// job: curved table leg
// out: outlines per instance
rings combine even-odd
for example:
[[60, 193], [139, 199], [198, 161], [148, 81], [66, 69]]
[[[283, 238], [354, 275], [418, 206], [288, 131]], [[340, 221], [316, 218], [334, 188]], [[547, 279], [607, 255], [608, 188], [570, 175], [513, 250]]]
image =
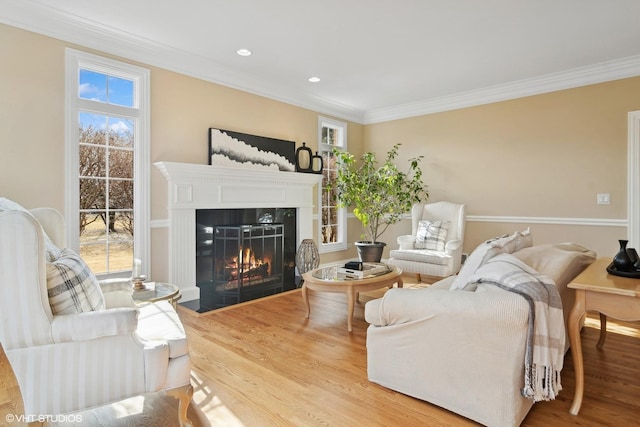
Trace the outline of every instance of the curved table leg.
[[585, 295], [584, 291], [576, 291], [576, 297], [575, 302], [568, 319], [568, 328], [575, 373], [575, 392], [573, 402], [570, 409], [571, 415], [577, 415], [581, 406], [584, 390], [584, 373], [583, 358], [581, 346], [580, 331], [580, 325], [585, 315]]
[[352, 321], [354, 312], [355, 298], [355, 294], [354, 290], [352, 286], [349, 286], [346, 291], [348, 300], [348, 316], [347, 320], [348, 324], [348, 331], [352, 333]]
[[607, 317], [604, 313], [599, 313], [600, 321], [600, 333], [599, 340], [596, 346], [598, 349], [602, 349], [604, 345], [606, 339], [607, 329]]
[[193, 425], [187, 417], [188, 408], [192, 399], [194, 390], [190, 382], [189, 384], [177, 388], [166, 390], [166, 394], [178, 399], [179, 403], [178, 409], [179, 425], [182, 427], [192, 427]]
[[303, 285], [301, 289], [303, 300], [306, 307], [306, 312], [305, 319], [308, 319], [310, 315], [310, 305], [308, 299], [307, 290], [307, 286], [303, 282]]

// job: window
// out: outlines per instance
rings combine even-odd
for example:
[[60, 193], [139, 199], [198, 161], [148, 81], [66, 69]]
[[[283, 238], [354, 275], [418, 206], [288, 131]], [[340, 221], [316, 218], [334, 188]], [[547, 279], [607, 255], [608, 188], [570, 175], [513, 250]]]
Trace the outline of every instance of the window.
[[333, 149], [347, 150], [347, 124], [342, 122], [322, 117], [319, 117], [318, 124], [319, 141], [318, 145], [320, 154], [323, 160], [323, 175], [322, 188], [319, 194], [320, 217], [319, 224], [319, 252], [326, 252], [343, 250], [347, 248], [346, 208], [337, 208], [333, 190], [327, 188], [328, 184], [334, 179], [337, 173], [337, 166], [335, 157], [332, 153]]
[[77, 250], [94, 272], [101, 277], [130, 275], [134, 257], [144, 260], [143, 275], [148, 270], [149, 246], [149, 70], [67, 48], [66, 121], [66, 195], [67, 244], [70, 248]]

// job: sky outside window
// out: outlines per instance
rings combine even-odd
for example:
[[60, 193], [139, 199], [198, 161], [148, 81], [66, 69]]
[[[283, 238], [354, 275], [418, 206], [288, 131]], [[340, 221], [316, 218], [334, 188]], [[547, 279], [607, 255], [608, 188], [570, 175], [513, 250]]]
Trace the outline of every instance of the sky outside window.
[[[80, 69], [79, 78], [78, 96], [83, 99], [128, 107], [133, 107], [134, 81], [113, 76], [85, 69]], [[108, 126], [111, 131], [120, 134], [133, 131], [133, 121], [122, 118], [105, 117], [104, 115], [81, 112], [79, 117], [81, 128], [87, 129], [90, 126], [99, 130], [104, 130]]]
[[81, 69], [79, 76], [79, 89], [78, 94], [80, 98], [117, 105], [128, 107], [133, 107], [134, 81], [112, 76], [97, 72], [84, 69]]

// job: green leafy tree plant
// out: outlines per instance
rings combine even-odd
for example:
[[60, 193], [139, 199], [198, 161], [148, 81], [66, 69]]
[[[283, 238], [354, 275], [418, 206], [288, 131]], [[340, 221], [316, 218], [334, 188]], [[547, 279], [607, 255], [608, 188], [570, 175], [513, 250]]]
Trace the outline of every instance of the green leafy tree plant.
[[409, 212], [414, 203], [428, 200], [429, 194], [422, 180], [422, 171], [419, 164], [423, 156], [416, 157], [409, 160], [409, 169], [406, 173], [399, 169], [395, 162], [400, 144], [395, 144], [387, 154], [385, 162], [380, 166], [377, 161], [375, 153], [369, 152], [364, 153], [359, 161], [349, 152], [333, 150], [338, 162], [337, 175], [332, 185], [335, 189], [335, 196], [340, 207], [352, 207], [354, 215], [360, 220], [363, 228], [363, 237], [366, 242], [376, 242], [389, 226], [400, 221], [405, 213]]

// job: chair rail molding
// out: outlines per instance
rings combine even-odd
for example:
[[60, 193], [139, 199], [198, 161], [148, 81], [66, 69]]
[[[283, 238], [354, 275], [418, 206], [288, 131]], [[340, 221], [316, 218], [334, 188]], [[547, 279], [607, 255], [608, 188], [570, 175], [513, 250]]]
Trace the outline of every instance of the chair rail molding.
[[561, 225], [592, 226], [621, 227], [628, 227], [628, 219], [587, 218], [553, 217], [535, 217], [513, 216], [494, 216], [468, 215], [466, 218], [467, 221], [476, 222], [511, 223], [536, 224]]
[[[552, 217], [507, 216], [471, 215], [467, 215], [465, 221], [474, 222], [508, 223], [531, 224], [564, 225], [589, 226], [618, 227], [627, 227], [629, 221], [626, 219], [588, 218]], [[404, 220], [411, 220], [411, 214], [402, 215]], [[351, 213], [348, 218], [356, 218]]]

